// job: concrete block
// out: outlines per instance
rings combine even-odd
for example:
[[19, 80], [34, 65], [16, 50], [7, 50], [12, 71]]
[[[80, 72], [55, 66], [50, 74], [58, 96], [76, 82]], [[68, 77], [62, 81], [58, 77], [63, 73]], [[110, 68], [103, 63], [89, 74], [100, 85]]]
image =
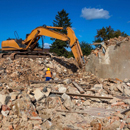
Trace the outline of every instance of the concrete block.
[[68, 100], [65, 100], [64, 105], [68, 110], [70, 110], [74, 108], [74, 104], [70, 99], [66, 99]]
[[65, 93], [67, 89], [64, 87], [59, 87], [59, 92], [64, 93]]
[[70, 99], [70, 95], [69, 97], [65, 92], [61, 97], [65, 100]]
[[43, 98], [44, 96], [44, 95], [38, 87], [34, 92], [34, 96], [37, 101]]
[[71, 83], [71, 79], [66, 79], [62, 82], [67, 85]]

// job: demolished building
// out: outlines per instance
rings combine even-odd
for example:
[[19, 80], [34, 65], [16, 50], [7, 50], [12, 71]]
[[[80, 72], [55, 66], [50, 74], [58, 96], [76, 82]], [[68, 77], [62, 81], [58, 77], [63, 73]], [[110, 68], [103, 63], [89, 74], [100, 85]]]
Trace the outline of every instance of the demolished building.
[[[126, 78], [130, 79], [130, 74], [128, 70], [129, 70], [130, 62], [130, 53], [129, 55], [130, 49], [130, 36], [126, 37], [125, 38], [120, 36], [120, 37], [111, 39], [105, 43], [104, 42], [105, 46], [103, 48], [98, 50], [97, 49], [95, 50], [96, 56], [93, 52], [88, 58], [88, 62], [86, 66], [86, 71], [89, 71], [101, 78], [118, 78], [122, 80]], [[103, 49], [104, 49], [106, 50], [104, 51]], [[98, 52], [98, 56], [97, 54]]]
[[[93, 53], [89, 56], [84, 58], [86, 62], [86, 66], [81, 69], [79, 69], [74, 59], [54, 56], [45, 58], [38, 58], [34, 59], [28, 58], [20, 58], [13, 60], [10, 58], [1, 59], [0, 66], [0, 129], [5, 130], [24, 130], [22, 129], [31, 130], [97, 130], [110, 130], [123, 129], [127, 130], [130, 129], [130, 111], [129, 107], [130, 103], [129, 99], [130, 93], [130, 81], [128, 76], [123, 80], [123, 78], [115, 77], [116, 69], [113, 73], [114, 77], [111, 77], [111, 75], [106, 75], [109, 76], [104, 78], [99, 75], [102, 72], [99, 72], [101, 68], [105, 70], [105, 65], [107, 66], [106, 69], [109, 70], [107, 65], [114, 63], [114, 61], [111, 61], [112, 56], [117, 54], [121, 54], [118, 49], [124, 48], [128, 45], [129, 41], [126, 40], [119, 46], [114, 50], [115, 45], [109, 44], [104, 55], [99, 49], [97, 57]], [[45, 72], [48, 66], [53, 73], [53, 77], [51, 81], [45, 81]], [[122, 55], [121, 59], [123, 59], [123, 56], [129, 58], [125, 55]], [[103, 58], [109, 56], [109, 60], [106, 58]], [[118, 58], [116, 62], [121, 61]], [[123, 70], [120, 72], [123, 73]], [[97, 69], [97, 71], [93, 71]]]

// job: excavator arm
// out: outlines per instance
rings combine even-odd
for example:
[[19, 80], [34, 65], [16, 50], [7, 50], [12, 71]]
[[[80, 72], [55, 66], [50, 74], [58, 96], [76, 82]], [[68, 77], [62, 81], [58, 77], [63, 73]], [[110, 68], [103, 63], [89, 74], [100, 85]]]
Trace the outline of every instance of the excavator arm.
[[[82, 51], [78, 40], [76, 36], [75, 35], [74, 30], [73, 32], [72, 28], [68, 27], [66, 28], [67, 32], [67, 36], [69, 39], [69, 44], [73, 54], [79, 66], [82, 67], [84, 60]], [[54, 27], [48, 26], [45, 28], [51, 29], [49, 28], [54, 29], [59, 29], [63, 30], [65, 28], [61, 27]]]
[[[81, 66], [82, 68], [83, 63], [83, 59], [82, 61], [83, 56], [79, 43], [78, 39], [77, 39], [73, 30], [69, 27], [66, 28], [67, 32], [67, 35], [57, 32], [51, 29], [62, 29], [62, 30], [65, 28], [61, 27], [54, 27], [48, 26], [44, 27], [40, 26], [42, 27], [38, 27], [33, 30], [32, 31], [24, 41], [22, 41], [19, 45], [16, 40], [11, 40], [3, 41], [2, 44], [2, 50], [6, 50], [11, 51], [11, 50], [20, 51], [26, 51], [31, 50], [33, 51], [35, 49], [37, 42], [40, 38], [42, 36], [46, 36], [50, 37], [64, 41], [69, 41], [69, 44], [75, 58], [80, 68]], [[25, 45], [25, 47], [20, 47], [20, 44]]]

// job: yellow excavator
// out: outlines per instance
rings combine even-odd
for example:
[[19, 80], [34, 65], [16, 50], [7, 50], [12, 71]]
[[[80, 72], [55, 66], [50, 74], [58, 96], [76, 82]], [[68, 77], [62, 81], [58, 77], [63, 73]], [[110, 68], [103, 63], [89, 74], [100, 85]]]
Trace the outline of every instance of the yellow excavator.
[[[13, 56], [13, 57], [18, 54], [19, 55], [27, 55], [31, 52], [32, 54], [36, 48], [37, 43], [41, 36], [47, 36], [52, 38], [57, 39], [64, 41], [68, 41], [73, 54], [80, 68], [83, 64], [83, 56], [81, 48], [78, 40], [75, 35], [74, 31], [69, 27], [66, 28], [67, 34], [63, 34], [53, 30], [56, 29], [62, 30], [65, 28], [61, 27], [57, 27], [45, 26], [41, 26], [36, 28], [25, 38], [27, 39], [23, 40], [15, 39], [11, 39], [4, 41], [2, 41], [2, 51], [7, 52]], [[6, 54], [7, 53], [2, 53], [1, 56], [2, 58], [4, 54]], [[14, 52], [16, 53], [11, 53]]]

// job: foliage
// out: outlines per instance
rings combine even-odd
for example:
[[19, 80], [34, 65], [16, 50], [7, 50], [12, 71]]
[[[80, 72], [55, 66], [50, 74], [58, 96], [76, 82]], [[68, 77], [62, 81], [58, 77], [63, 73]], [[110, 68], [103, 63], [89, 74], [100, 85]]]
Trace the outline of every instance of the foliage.
[[[70, 20], [68, 16], [69, 15], [64, 9], [59, 12], [58, 13], [55, 17], [55, 20], [53, 20], [53, 26], [57, 27], [61, 27], [66, 28], [67, 27], [71, 27], [72, 22], [71, 24]], [[63, 56], [67, 57], [69, 53], [69, 52], [64, 48], [69, 46], [68, 45], [66, 42], [56, 39], [50, 47], [50, 52], [54, 52], [55, 53], [59, 56]], [[61, 33], [67, 34], [66, 30], [56, 30], [55, 28], [55, 31], [57, 31]]]
[[129, 36], [125, 33], [120, 31], [121, 30], [114, 31], [114, 29], [109, 26], [110, 27], [105, 27], [107, 28], [103, 27], [102, 29], [97, 30], [97, 35], [95, 37], [95, 42], [99, 42], [103, 41], [108, 40], [111, 38], [122, 36], [124, 37]]
[[80, 43], [80, 44], [82, 52], [84, 53], [82, 54], [88, 56], [91, 52], [93, 48], [87, 43], [83, 41]]
[[68, 51], [63, 47], [67, 47], [67, 44], [63, 41], [56, 39], [54, 43], [53, 41], [53, 43], [50, 47], [50, 52], [56, 53], [58, 56], [63, 56], [67, 57], [68, 55]]
[[73, 53], [72, 52], [71, 50], [69, 53], [68, 51], [68, 55], [67, 58], [74, 57]]
[[66, 29], [65, 31], [66, 27], [71, 27], [71, 23], [72, 25], [71, 21], [70, 23], [71, 19], [69, 19], [68, 14], [69, 16], [69, 13], [65, 13], [67, 12], [63, 9], [59, 12], [58, 13], [55, 17], [55, 20], [53, 20], [53, 26], [56, 27], [62, 27], [65, 29], [63, 30], [56, 30], [56, 31], [67, 34]]

